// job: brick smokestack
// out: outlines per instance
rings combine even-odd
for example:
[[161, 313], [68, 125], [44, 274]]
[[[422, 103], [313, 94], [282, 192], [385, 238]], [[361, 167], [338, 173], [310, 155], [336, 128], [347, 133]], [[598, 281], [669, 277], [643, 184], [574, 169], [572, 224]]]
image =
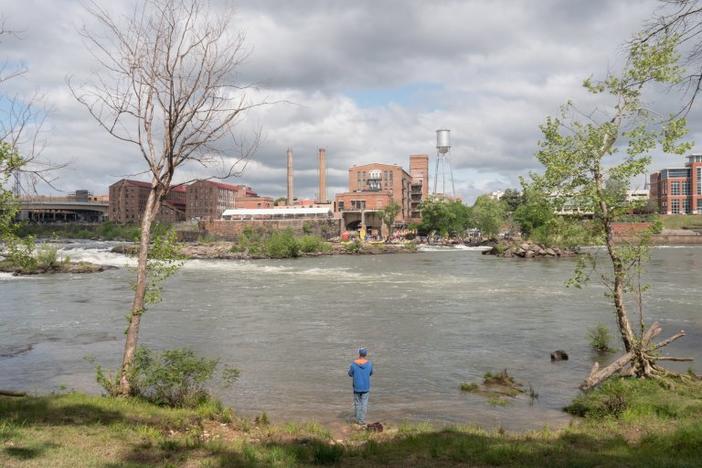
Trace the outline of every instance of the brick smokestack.
[[287, 153], [287, 203], [290, 207], [294, 204], [293, 183], [293, 154], [292, 149], [288, 148]]
[[327, 195], [326, 172], [326, 150], [320, 147], [319, 152], [319, 203], [327, 203]]

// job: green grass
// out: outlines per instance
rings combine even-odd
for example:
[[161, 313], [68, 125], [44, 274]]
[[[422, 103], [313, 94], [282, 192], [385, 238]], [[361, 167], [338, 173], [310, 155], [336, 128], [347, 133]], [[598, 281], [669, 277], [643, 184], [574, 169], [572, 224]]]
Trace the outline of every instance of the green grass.
[[661, 215], [660, 218], [665, 229], [684, 229], [697, 228], [702, 229], [702, 215]]
[[384, 433], [353, 433], [342, 443], [336, 443], [328, 429], [316, 423], [256, 424], [250, 419], [238, 419], [228, 422], [215, 418], [211, 410], [168, 409], [130, 399], [115, 399], [74, 393], [41, 397], [0, 397], [0, 466], [41, 466], [64, 467], [91, 466], [120, 467], [156, 466], [239, 466], [248, 467], [328, 465], [358, 467], [506, 466], [523, 467], [699, 467], [702, 451], [702, 382], [672, 382], [672, 389], [653, 381], [619, 379], [608, 382], [599, 389], [577, 398], [568, 409], [584, 416], [565, 429], [512, 433], [499, 429], [489, 431], [470, 426], [436, 427], [426, 423], [388, 427]]
[[20, 227], [18, 234], [22, 237], [32, 235], [38, 238], [61, 238], [84, 239], [115, 240], [134, 241], [139, 238], [139, 227], [132, 225], [122, 225], [113, 223], [108, 221], [100, 224], [25, 224]]

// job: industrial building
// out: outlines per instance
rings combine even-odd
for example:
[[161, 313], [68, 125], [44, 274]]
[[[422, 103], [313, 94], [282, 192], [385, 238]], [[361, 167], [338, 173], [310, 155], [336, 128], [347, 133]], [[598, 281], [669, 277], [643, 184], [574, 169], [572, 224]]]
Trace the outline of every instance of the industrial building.
[[660, 214], [702, 214], [702, 154], [695, 154], [687, 156], [687, 162], [684, 168], [672, 168], [653, 173], [650, 177], [650, 197]]
[[250, 186], [229, 184], [207, 180], [198, 180], [187, 186], [186, 195], [186, 219], [219, 219], [224, 211], [231, 208], [270, 208], [273, 204], [273, 199], [269, 197], [260, 197]]
[[20, 206], [17, 219], [37, 223], [70, 222], [101, 222], [107, 219], [108, 211], [108, 195], [93, 195], [87, 190], [78, 190], [74, 193], [63, 196], [49, 196], [37, 195], [20, 197]]
[[[109, 187], [109, 219], [114, 222], [138, 224], [146, 207], [147, 200], [151, 189], [151, 183], [125, 179], [121, 179]], [[157, 222], [166, 223], [173, 223], [185, 220], [186, 202], [186, 185], [172, 186], [162, 203], [158, 213], [155, 218]]]
[[335, 210], [342, 216], [344, 229], [357, 230], [363, 223], [370, 229], [380, 232], [383, 228], [380, 212], [393, 201], [402, 208], [396, 218], [396, 224], [407, 224], [414, 221], [418, 221], [420, 217], [419, 208], [421, 202], [427, 198], [429, 193], [429, 175], [428, 170], [429, 160], [427, 155], [411, 155], [410, 160], [410, 174], [399, 165], [393, 164], [373, 163], [349, 168], [348, 191], [335, 195]]

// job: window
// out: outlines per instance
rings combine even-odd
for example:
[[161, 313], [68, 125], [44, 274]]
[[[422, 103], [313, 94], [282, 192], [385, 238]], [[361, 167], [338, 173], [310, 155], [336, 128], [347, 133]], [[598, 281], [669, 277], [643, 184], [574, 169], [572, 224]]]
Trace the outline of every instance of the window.
[[686, 214], [690, 214], [691, 212], [691, 200], [688, 198], [683, 201], [683, 205], [684, 213]]
[[672, 207], [671, 210], [672, 214], [679, 214], [680, 212], [680, 204], [679, 200], [672, 200], [671, 207]]
[[682, 184], [682, 194], [685, 195], [689, 195], [690, 193], [689, 181], [683, 181]]
[[702, 199], [698, 199], [697, 202], [697, 210], [698, 214], [702, 214]]
[[343, 211], [344, 209], [344, 201], [339, 201], [338, 204], [338, 209], [339, 211]]
[[697, 172], [696, 185], [697, 183], [696, 191], [697, 195], [702, 195], [702, 167], [698, 167], [696, 170]]
[[673, 196], [678, 195], [680, 195], [680, 182], [676, 181], [675, 182], [671, 182], [671, 193]]

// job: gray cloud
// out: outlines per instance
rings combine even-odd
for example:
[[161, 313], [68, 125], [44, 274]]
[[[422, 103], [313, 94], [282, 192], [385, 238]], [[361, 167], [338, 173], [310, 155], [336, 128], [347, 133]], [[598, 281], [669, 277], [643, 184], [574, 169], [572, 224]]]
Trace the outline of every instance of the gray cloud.
[[[263, 194], [280, 195], [285, 191], [285, 151], [289, 145], [295, 150], [297, 195], [315, 195], [317, 148], [324, 147], [328, 150], [330, 191], [345, 190], [349, 165], [377, 161], [406, 165], [410, 153], [434, 154], [434, 129], [451, 127], [454, 145], [451, 155], [460, 192], [469, 200], [482, 191], [517, 185], [518, 176], [540, 167], [533, 156], [539, 136], [538, 125], [569, 98], [588, 105], [594, 102], [579, 86], [590, 73], [599, 76], [621, 63], [623, 45], [657, 6], [655, 1], [473, 1], [307, 1], [303, 2], [246, 0], [239, 2], [213, 2], [214, 8], [236, 8], [235, 25], [244, 30], [251, 54], [235, 78], [259, 86], [250, 97], [288, 102], [254, 110], [239, 127], [244, 136], [262, 128], [264, 139], [241, 179]], [[1, 92], [27, 94], [40, 90], [49, 109], [47, 159], [72, 162], [60, 175], [59, 186], [68, 191], [83, 187], [101, 193], [120, 176], [139, 172], [144, 167], [135, 149], [109, 138], [72, 99], [65, 86], [66, 75], [78, 80], [88, 78], [97, 65], [84, 48], [78, 29], [84, 24], [94, 27], [77, 0], [49, 2], [0, 0], [0, 12], [23, 32], [20, 40], [2, 43], [2, 56], [12, 63], [25, 63], [30, 71]], [[201, 168], [188, 167], [180, 174], [183, 179], [209, 174]], [[657, 156], [654, 161], [657, 166], [677, 161]], [[690, 116], [695, 129], [702, 122], [698, 112]]]

